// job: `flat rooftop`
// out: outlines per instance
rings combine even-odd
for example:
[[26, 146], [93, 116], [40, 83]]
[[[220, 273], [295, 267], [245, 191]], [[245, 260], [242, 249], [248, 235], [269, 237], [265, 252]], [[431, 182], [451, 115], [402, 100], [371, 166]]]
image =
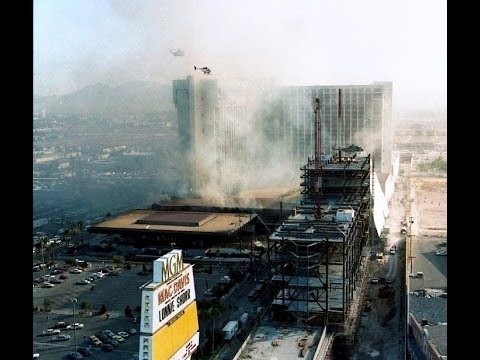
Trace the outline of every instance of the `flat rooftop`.
[[447, 342], [447, 325], [434, 325], [432, 326], [425, 326], [424, 329], [427, 329], [429, 336], [433, 343], [437, 348], [439, 352], [442, 356], [447, 356], [448, 351]]
[[426, 319], [429, 323], [433, 324], [447, 322], [447, 299], [439, 297], [426, 297], [416, 296], [412, 294], [409, 294], [409, 311], [414, 315], [418, 322], [422, 319]]
[[161, 211], [148, 215], [136, 221], [137, 224], [158, 225], [166, 225], [181, 226], [198, 227], [215, 218], [216, 214], [206, 213], [187, 213], [183, 212], [179, 213]]
[[[312, 360], [318, 346], [323, 327], [318, 326], [309, 330], [304, 327], [298, 327], [275, 325], [261, 325], [252, 334], [245, 348], [238, 359], [286, 360], [299, 359]], [[301, 356], [301, 349], [305, 346], [305, 356]]]
[[109, 233], [130, 231], [135, 232], [176, 233], [201, 234], [205, 234], [228, 235], [239, 230], [252, 221], [256, 216], [255, 214], [237, 213], [222, 213], [200, 212], [174, 211], [160, 211], [138, 209], [102, 222], [89, 228], [89, 232], [98, 233]]

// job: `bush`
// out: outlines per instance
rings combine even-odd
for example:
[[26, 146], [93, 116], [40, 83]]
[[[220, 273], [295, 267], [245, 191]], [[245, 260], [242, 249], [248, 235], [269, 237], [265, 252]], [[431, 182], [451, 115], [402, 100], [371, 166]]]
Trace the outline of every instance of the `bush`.
[[125, 315], [130, 318], [132, 317], [132, 311], [129, 305], [127, 305], [125, 309]]
[[125, 267], [126, 267], [127, 270], [131, 270], [131, 263], [129, 262], [127, 262]]
[[51, 310], [52, 301], [50, 299], [46, 298], [44, 298], [43, 306], [43, 310], [47, 312]]
[[123, 264], [125, 261], [124, 257], [119, 255], [115, 255], [111, 257], [113, 258], [111, 259], [113, 263], [118, 264]]
[[91, 304], [85, 301], [83, 301], [80, 305], [81, 309], [84, 310], [88, 310], [91, 306]]
[[66, 264], [71, 265], [75, 265], [76, 263], [75, 259], [72, 257], [70, 257], [66, 259], [65, 262]]
[[430, 162], [424, 162], [419, 164], [418, 166], [420, 171], [427, 172], [446, 172], [447, 170], [447, 161], [445, 160], [440, 156], [439, 157]]
[[135, 307], [135, 311], [139, 313], [141, 312], [141, 306], [139, 305]]
[[105, 314], [107, 311], [105, 304], [104, 303], [101, 307], [101, 308], [98, 314], [101, 315]]

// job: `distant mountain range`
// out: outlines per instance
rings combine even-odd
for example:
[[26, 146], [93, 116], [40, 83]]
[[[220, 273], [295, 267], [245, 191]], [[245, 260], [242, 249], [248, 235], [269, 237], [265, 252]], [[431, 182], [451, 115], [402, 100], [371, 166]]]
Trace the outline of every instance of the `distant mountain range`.
[[145, 113], [163, 111], [174, 111], [174, 106], [171, 85], [161, 84], [155, 82], [141, 81], [134, 81], [132, 82], [127, 82], [115, 87], [102, 84], [91, 85], [72, 93], [63, 95], [41, 96], [34, 96], [34, 112], [39, 112], [45, 109], [48, 112], [62, 114], [109, 113]]

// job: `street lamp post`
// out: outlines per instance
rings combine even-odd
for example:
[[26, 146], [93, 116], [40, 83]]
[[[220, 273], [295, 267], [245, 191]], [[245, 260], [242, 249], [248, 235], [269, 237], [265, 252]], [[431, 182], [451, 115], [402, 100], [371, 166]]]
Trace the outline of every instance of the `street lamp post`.
[[409, 231], [407, 235], [409, 242], [409, 252], [410, 268], [410, 272], [412, 275], [413, 271], [413, 259], [416, 257], [412, 257], [412, 237], [416, 235], [412, 234], [412, 225], [414, 222], [413, 218], [411, 215], [409, 218]]
[[76, 335], [75, 310], [75, 304], [77, 301], [77, 299], [76, 298], [72, 298], [71, 300], [73, 307], [73, 325], [72, 323], [74, 334], [74, 343], [75, 359], [77, 356], [77, 350]]

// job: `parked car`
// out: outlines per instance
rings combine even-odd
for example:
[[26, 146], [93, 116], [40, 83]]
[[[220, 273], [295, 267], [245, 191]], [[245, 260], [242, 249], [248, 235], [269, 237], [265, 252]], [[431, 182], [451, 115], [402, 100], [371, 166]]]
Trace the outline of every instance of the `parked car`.
[[36, 359], [40, 357], [40, 354], [38, 353], [33, 353], [33, 359]]
[[419, 272], [414, 273], [410, 273], [409, 276], [410, 277], [416, 278], [420, 278], [423, 277], [423, 272], [417, 271]]
[[92, 345], [97, 346], [101, 346], [103, 344], [101, 340], [96, 336], [95, 335], [91, 335], [89, 339], [92, 344]]
[[53, 326], [54, 329], [63, 329], [68, 328], [66, 327], [70, 324], [69, 323], [63, 322], [56, 322], [58, 323]]
[[67, 359], [79, 360], [83, 359], [83, 356], [78, 352], [71, 352], [67, 354]]
[[70, 339], [70, 335], [66, 334], [61, 334], [56, 336], [55, 336], [50, 339], [51, 343], [52, 342], [66, 341]]
[[104, 344], [107, 340], [109, 340], [108, 336], [104, 335], [106, 334], [100, 333], [102, 334], [96, 334], [96, 335], [100, 341], [101, 340]]
[[129, 336], [129, 334], [128, 333], [124, 331], [121, 331], [117, 333], [118, 335], [124, 338], [128, 338]]
[[68, 330], [71, 330], [75, 328], [75, 329], [79, 329], [84, 327], [84, 324], [80, 323], [74, 323], [69, 325], [65, 328]]
[[113, 351], [114, 348], [113, 347], [111, 344], [103, 344], [102, 349], [105, 351], [109, 351], [107, 352]]
[[43, 288], [53, 288], [55, 285], [49, 282], [44, 282], [42, 285]]
[[90, 283], [91, 282], [86, 279], [83, 279], [78, 281], [77, 280], [76, 284], [83, 285], [89, 285]]
[[214, 292], [212, 288], [208, 288], [210, 289], [207, 289], [204, 291], [204, 295], [207, 296], [215, 296]]
[[115, 335], [115, 333], [114, 333], [110, 330], [106, 329], [108, 330], [104, 330], [103, 333], [109, 337], [111, 338], [111, 337]]
[[122, 343], [126, 340], [122, 337], [123, 336], [117, 335], [116, 334], [111, 337], [114, 341], [115, 340], [120, 343]]
[[95, 276], [99, 278], [103, 278], [106, 274], [100, 271], [93, 274], [93, 276]]
[[119, 342], [113, 339], [108, 339], [106, 342], [106, 343], [111, 345], [116, 348], [119, 346]]
[[128, 332], [130, 335], [134, 335], [137, 334], [137, 330], [133, 328], [131, 329], [129, 329]]
[[59, 279], [55, 278], [53, 279], [51, 279], [50, 282], [52, 284], [58, 284], [63, 283], [63, 281]]
[[370, 282], [373, 284], [377, 284], [379, 283], [379, 279], [376, 277], [372, 277]]
[[87, 357], [91, 355], [92, 353], [91, 349], [86, 347], [78, 347], [77, 350], [81, 355]]
[[61, 331], [58, 329], [50, 328], [42, 332], [42, 335], [56, 335], [60, 334]]

